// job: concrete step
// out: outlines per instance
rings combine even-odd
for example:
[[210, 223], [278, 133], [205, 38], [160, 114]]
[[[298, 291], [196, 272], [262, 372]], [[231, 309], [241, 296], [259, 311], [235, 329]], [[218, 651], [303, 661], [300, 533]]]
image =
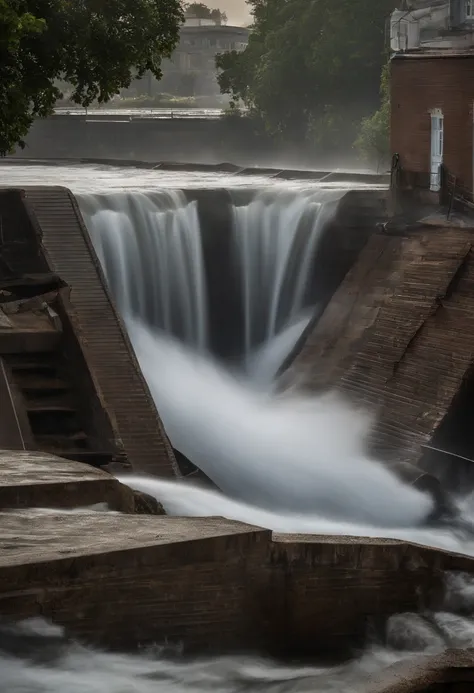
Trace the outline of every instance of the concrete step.
[[41, 615], [59, 625], [66, 625], [71, 634], [90, 642], [135, 649], [137, 644], [168, 641], [174, 644], [184, 637], [189, 648], [211, 647], [219, 650], [262, 641], [262, 628], [258, 626], [258, 615], [254, 602], [258, 586], [251, 581], [253, 569], [264, 565], [271, 532], [219, 518], [174, 518], [92, 512], [76, 513], [42, 512], [29, 509], [10, 513], [0, 513], [0, 617], [20, 619]]
[[49, 392], [55, 395], [59, 393], [69, 391], [70, 387], [65, 380], [53, 374], [46, 374], [42, 371], [29, 373], [23, 370], [15, 374], [15, 378], [17, 385], [21, 388], [25, 395], [31, 397], [45, 392]]
[[0, 508], [54, 508], [71, 509], [89, 506], [99, 503], [106, 504], [112, 509], [128, 513], [134, 511], [134, 497], [132, 491], [118, 482], [113, 476], [91, 466], [70, 460], [64, 459], [48, 453], [23, 451], [0, 451]]

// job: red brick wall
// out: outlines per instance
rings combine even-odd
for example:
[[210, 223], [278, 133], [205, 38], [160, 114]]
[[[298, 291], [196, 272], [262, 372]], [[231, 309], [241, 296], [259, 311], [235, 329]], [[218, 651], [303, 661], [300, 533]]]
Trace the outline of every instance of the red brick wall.
[[425, 186], [429, 186], [431, 133], [430, 109], [441, 108], [444, 115], [444, 162], [449, 172], [457, 177], [460, 184], [472, 192], [473, 185], [473, 113], [474, 91], [474, 56], [459, 58], [454, 57], [448, 58], [417, 58], [399, 57], [392, 60], [391, 69], [392, 119], [391, 124], [391, 147], [393, 153], [399, 153], [403, 171], [426, 175], [421, 177]]

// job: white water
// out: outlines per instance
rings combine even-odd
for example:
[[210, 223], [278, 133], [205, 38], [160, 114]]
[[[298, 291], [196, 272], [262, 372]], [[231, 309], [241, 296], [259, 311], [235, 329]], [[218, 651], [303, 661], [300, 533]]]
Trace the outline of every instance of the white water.
[[272, 339], [266, 342], [260, 347], [249, 352], [246, 358], [245, 371], [250, 383], [261, 389], [270, 390], [275, 383], [280, 369], [286, 361], [310, 324], [318, 307], [316, 309], [304, 311], [301, 315], [292, 321], [285, 327]]
[[[461, 574], [447, 575], [446, 611], [422, 616], [410, 613], [393, 616], [388, 621], [381, 640], [369, 642], [366, 650], [359, 659], [337, 667], [311, 666], [284, 666], [271, 660], [248, 656], [238, 656], [207, 659], [182, 659], [177, 649], [172, 660], [163, 649], [156, 647], [137, 655], [121, 655], [95, 651], [67, 639], [61, 629], [38, 619], [32, 619], [12, 627], [0, 627], [0, 690], [10, 693], [132, 693], [188, 693], [214, 691], [218, 693], [240, 693], [244, 690], [268, 693], [362, 693], [367, 689], [368, 681], [383, 680], [385, 668], [422, 655], [435, 655], [453, 647], [474, 647], [473, 595], [473, 579]], [[452, 601], [453, 592], [463, 601], [464, 615], [455, 614]]]
[[169, 435], [174, 445], [200, 468], [229, 496], [275, 512], [299, 513], [372, 524], [383, 523], [385, 527], [416, 525], [426, 518], [432, 507], [432, 500], [402, 482], [384, 467], [368, 459], [365, 454], [366, 417], [356, 414], [333, 397], [278, 396], [255, 389], [209, 360], [162, 336], [155, 334], [137, 322], [128, 321], [129, 331], [138, 358]]
[[[401, 481], [396, 475], [367, 455], [366, 442], [372, 420], [365, 412], [357, 412], [334, 396], [308, 397], [297, 393], [278, 395], [273, 390], [274, 377], [313, 315], [302, 313], [304, 291], [312, 267], [308, 259], [316, 248], [325, 219], [320, 197], [293, 193], [259, 195], [249, 207], [235, 210], [235, 235], [242, 234], [242, 243], [236, 245], [246, 299], [246, 367], [239, 373], [226, 371], [204, 349], [206, 294], [202, 254], [196, 244], [200, 231], [196, 215], [182, 197], [163, 194], [82, 196], [80, 202], [107, 275], [127, 323], [134, 348], [173, 445], [203, 471], [225, 495], [185, 485], [148, 480], [127, 480], [160, 499], [170, 513], [189, 515], [222, 515], [280, 531], [377, 536], [406, 539], [471, 553], [471, 539], [450, 528], [422, 529], [434, 506], [431, 498]], [[161, 290], [185, 325], [183, 344], [170, 337], [178, 331], [161, 319], [146, 306]], [[261, 346], [251, 333], [259, 314], [266, 338]], [[161, 268], [172, 288], [164, 289], [152, 268]], [[188, 275], [184, 247], [193, 255], [193, 271]], [[464, 501], [464, 518], [471, 520], [470, 500]], [[180, 223], [163, 213], [164, 203]], [[199, 323], [201, 339], [190, 338]], [[169, 277], [166, 266], [173, 265], [176, 276]], [[189, 308], [194, 298], [198, 304], [191, 315]], [[163, 251], [167, 260], [156, 257]], [[121, 278], [115, 289], [114, 278]]]
[[116, 193], [112, 195], [84, 195], [79, 198], [82, 213], [116, 302], [123, 315], [135, 315], [145, 321], [181, 338], [201, 351], [207, 347], [207, 299], [199, 224], [196, 202], [187, 203], [183, 193], [174, 190], [142, 193]]
[[[183, 192], [162, 190], [161, 191], [105, 194], [85, 194], [78, 196], [78, 202], [108, 282], [122, 315], [136, 317], [204, 353], [210, 342], [208, 304], [202, 237], [196, 201], [188, 203]], [[255, 346], [268, 345], [288, 325], [301, 322], [305, 307], [312, 268], [319, 238], [334, 211], [334, 207], [325, 207], [324, 202], [338, 200], [341, 192], [297, 192], [259, 193], [249, 205], [233, 207], [235, 257], [243, 299], [243, 329], [244, 335], [243, 366], [251, 367], [255, 374], [255, 362], [250, 363]], [[222, 286], [221, 291], [235, 291], [235, 287]], [[288, 356], [292, 347], [286, 338]]]
[[322, 198], [321, 193], [289, 193], [277, 195], [267, 192], [259, 195], [248, 205], [234, 207], [234, 238], [239, 266], [241, 270], [243, 294], [245, 355], [248, 359], [256, 344], [269, 342], [277, 336], [284, 325], [295, 322], [303, 310], [305, 297], [309, 284], [314, 257], [321, 234], [330, 218], [330, 212], [326, 212], [322, 199], [329, 200], [327, 194]]

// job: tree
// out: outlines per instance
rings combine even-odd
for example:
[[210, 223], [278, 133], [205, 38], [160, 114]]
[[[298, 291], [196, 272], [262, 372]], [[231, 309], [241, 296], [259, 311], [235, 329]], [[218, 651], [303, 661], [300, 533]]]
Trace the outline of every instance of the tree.
[[372, 115], [363, 119], [361, 125], [359, 135], [354, 145], [359, 151], [364, 159], [370, 163], [376, 163], [378, 171], [381, 164], [389, 159], [390, 151], [390, 116], [391, 112], [390, 103], [390, 73], [389, 64], [383, 67], [380, 91], [381, 95], [381, 107]]
[[193, 2], [185, 5], [185, 16], [193, 16], [202, 19], [208, 19], [214, 21], [218, 24], [225, 24], [227, 21], [227, 14], [218, 9], [211, 9], [203, 3]]
[[24, 146], [23, 140], [35, 118], [49, 115], [61, 94], [56, 80], [64, 80], [73, 86], [72, 101], [86, 107], [96, 100], [100, 103], [107, 101], [137, 77], [142, 77], [147, 70], [160, 79], [162, 58], [170, 56], [178, 40], [183, 14], [180, 0], [0, 0], [0, 154], [5, 155], [18, 145]]
[[396, 4], [395, 0], [273, 0], [249, 0], [254, 19], [247, 49], [241, 53], [234, 52], [217, 56], [221, 92], [231, 95], [235, 102], [242, 101], [252, 111], [261, 114], [269, 131], [294, 141], [315, 141], [320, 149], [331, 147], [335, 141], [347, 148], [351, 147], [356, 135], [357, 123], [380, 106], [379, 85], [381, 69], [385, 61], [385, 27], [386, 19]]

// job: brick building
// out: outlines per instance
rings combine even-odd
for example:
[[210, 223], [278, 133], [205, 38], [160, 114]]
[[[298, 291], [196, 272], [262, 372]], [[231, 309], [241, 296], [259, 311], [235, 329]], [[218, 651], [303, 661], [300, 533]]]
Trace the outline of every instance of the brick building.
[[391, 93], [392, 107], [391, 130], [391, 151], [399, 157], [402, 186], [426, 189], [436, 193], [442, 188], [445, 173], [451, 181], [456, 180], [456, 188], [466, 197], [472, 198], [474, 186], [474, 0], [405, 0], [400, 10], [396, 10], [391, 17]]

